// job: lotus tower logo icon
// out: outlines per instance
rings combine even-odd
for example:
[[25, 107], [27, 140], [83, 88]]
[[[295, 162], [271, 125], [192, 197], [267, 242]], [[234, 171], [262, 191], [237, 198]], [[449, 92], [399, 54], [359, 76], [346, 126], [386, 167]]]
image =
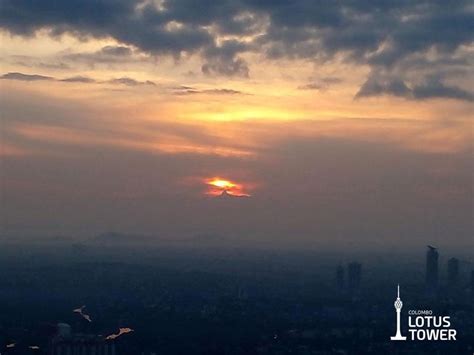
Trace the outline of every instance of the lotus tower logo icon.
[[406, 337], [401, 335], [400, 315], [402, 307], [403, 307], [403, 303], [400, 298], [400, 288], [398, 284], [397, 289], [397, 298], [394, 303], [394, 306], [396, 311], [397, 319], [397, 324], [396, 335], [391, 337], [391, 340], [406, 340]]

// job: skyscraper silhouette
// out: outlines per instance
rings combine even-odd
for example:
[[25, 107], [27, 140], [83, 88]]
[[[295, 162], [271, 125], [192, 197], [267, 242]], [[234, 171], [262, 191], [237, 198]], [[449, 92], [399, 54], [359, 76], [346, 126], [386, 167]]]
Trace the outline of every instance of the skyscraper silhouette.
[[469, 285], [470, 285], [471, 294], [474, 295], [474, 270], [471, 270], [470, 277], [470, 281]]
[[448, 262], [448, 281], [451, 286], [453, 286], [458, 283], [459, 275], [459, 260], [456, 258], [450, 258]]
[[351, 262], [348, 266], [348, 284], [349, 290], [353, 292], [359, 290], [360, 286], [361, 278], [361, 264], [357, 262]]
[[338, 289], [339, 290], [343, 290], [344, 286], [344, 269], [342, 265], [339, 265], [336, 270], [336, 285]]
[[438, 286], [439, 273], [438, 270], [438, 263], [439, 255], [435, 247], [429, 245], [428, 250], [426, 256], [426, 285], [428, 293], [432, 294], [436, 293]]

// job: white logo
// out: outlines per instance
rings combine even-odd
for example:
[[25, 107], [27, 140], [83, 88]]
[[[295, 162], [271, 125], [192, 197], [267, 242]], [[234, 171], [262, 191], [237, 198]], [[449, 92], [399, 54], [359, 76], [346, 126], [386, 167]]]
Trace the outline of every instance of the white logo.
[[395, 311], [396, 309], [397, 322], [396, 335], [391, 337], [391, 340], [406, 340], [406, 337], [401, 335], [401, 331], [400, 318], [401, 310], [403, 306], [403, 303], [400, 298], [400, 289], [398, 284], [397, 289], [397, 298], [394, 303]]
[[[430, 341], [455, 341], [457, 333], [451, 326], [450, 316], [434, 316], [432, 310], [408, 310], [408, 324], [409, 340]], [[395, 336], [390, 337], [391, 340], [407, 340], [407, 337], [401, 334], [401, 310], [403, 306], [403, 303], [400, 298], [400, 289], [398, 284], [397, 291], [397, 298], [394, 303], [397, 319]]]

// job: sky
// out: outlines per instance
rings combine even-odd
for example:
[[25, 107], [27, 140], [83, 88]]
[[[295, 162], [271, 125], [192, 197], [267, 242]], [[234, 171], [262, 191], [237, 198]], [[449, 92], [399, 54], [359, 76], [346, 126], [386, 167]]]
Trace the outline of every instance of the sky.
[[277, 245], [285, 247], [352, 246], [406, 246], [432, 244], [462, 247], [472, 245], [473, 196], [472, 123], [473, 117], [474, 5], [468, 1], [296, 1], [90, 0], [40, 1], [0, 0], [0, 190], [0, 234], [9, 239], [55, 235], [83, 239], [107, 231], [148, 235], [151, 240], [190, 240], [215, 241], [227, 245]]

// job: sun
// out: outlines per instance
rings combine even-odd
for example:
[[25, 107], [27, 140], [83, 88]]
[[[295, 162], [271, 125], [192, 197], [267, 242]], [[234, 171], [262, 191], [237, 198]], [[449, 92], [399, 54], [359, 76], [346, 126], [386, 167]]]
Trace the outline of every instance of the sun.
[[219, 178], [215, 178], [209, 181], [208, 180], [208, 184], [222, 189], [224, 190], [231, 189], [237, 186], [236, 184], [228, 180], [224, 180]]
[[250, 194], [246, 193], [245, 189], [243, 184], [232, 181], [231, 180], [218, 177], [211, 177], [213, 178], [208, 178], [203, 181], [208, 185], [208, 189], [206, 192], [207, 195], [216, 196], [223, 196], [246, 197], [250, 197]]

